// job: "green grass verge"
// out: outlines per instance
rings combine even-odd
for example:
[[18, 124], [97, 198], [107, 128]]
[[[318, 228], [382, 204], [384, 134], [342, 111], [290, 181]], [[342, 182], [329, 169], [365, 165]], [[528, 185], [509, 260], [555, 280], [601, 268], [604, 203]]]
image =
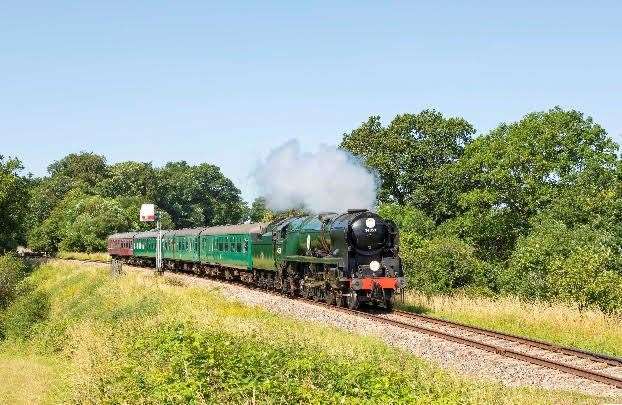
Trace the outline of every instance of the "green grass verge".
[[622, 318], [607, 315], [597, 310], [581, 310], [560, 304], [540, 303], [528, 303], [512, 297], [490, 298], [461, 295], [428, 297], [412, 292], [406, 294], [404, 304], [398, 304], [399, 308], [490, 329], [534, 338], [567, 346], [618, 356], [622, 356]]
[[[376, 339], [354, 335], [338, 329], [295, 320], [223, 299], [219, 291], [189, 287], [165, 277], [157, 277], [141, 272], [131, 272], [119, 278], [111, 278], [106, 270], [93, 266], [51, 262], [43, 265], [28, 277], [22, 294], [0, 317], [4, 340], [0, 345], [0, 402], [197, 403], [554, 403], [594, 402], [598, 400], [577, 394], [529, 389], [509, 389], [490, 383], [459, 378], [404, 352], [389, 347]], [[27, 388], [26, 382], [34, 384], [34, 388]]]

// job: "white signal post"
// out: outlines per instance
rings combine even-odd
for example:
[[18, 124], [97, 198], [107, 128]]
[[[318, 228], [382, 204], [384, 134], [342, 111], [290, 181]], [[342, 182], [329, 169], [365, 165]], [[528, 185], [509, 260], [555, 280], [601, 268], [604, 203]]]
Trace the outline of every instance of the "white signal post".
[[155, 205], [153, 204], [142, 204], [140, 211], [140, 220], [143, 222], [151, 222], [155, 221], [156, 223], [157, 238], [156, 243], [156, 270], [158, 274], [162, 274], [162, 237], [160, 217], [159, 212], [156, 212]]

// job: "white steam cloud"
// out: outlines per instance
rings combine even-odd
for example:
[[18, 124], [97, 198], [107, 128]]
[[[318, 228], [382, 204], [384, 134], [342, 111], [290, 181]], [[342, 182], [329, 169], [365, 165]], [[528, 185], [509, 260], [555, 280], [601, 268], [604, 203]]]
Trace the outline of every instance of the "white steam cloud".
[[342, 212], [351, 208], [372, 209], [376, 202], [376, 179], [357, 159], [345, 151], [333, 147], [321, 146], [316, 153], [302, 153], [298, 140], [292, 140], [272, 151], [265, 161], [261, 163], [253, 175], [261, 195], [265, 198], [269, 208], [275, 210], [284, 210], [303, 207], [317, 213], [327, 211]]

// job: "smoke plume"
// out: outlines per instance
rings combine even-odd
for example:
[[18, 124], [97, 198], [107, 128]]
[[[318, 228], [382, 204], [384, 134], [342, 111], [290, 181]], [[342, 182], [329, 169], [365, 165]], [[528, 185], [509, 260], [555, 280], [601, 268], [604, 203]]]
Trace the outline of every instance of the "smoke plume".
[[328, 211], [342, 212], [351, 208], [361, 208], [372, 209], [376, 201], [376, 181], [374, 176], [362, 166], [358, 160], [345, 151], [333, 147], [321, 146], [316, 153], [302, 153], [298, 140], [292, 140], [272, 151], [264, 162], [259, 165], [253, 176], [257, 184], [260, 194], [265, 198], [269, 208], [278, 211], [302, 207], [316, 213]]

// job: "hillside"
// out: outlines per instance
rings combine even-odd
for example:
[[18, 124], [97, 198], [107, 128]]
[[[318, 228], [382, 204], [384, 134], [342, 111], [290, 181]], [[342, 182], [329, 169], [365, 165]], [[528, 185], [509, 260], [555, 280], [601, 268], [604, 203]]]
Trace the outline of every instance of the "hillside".
[[188, 287], [178, 280], [132, 272], [120, 278], [111, 278], [101, 267], [70, 265], [60, 262], [51, 262], [41, 266], [27, 278], [19, 296], [2, 315], [3, 341], [0, 345], [0, 380], [8, 382], [0, 387], [0, 400], [7, 402], [93, 402], [247, 403], [302, 402], [306, 403], [371, 402], [379, 403], [530, 402], [583, 402], [589, 398], [572, 394], [520, 389], [508, 389], [492, 384], [461, 379], [371, 338], [364, 338], [336, 329], [293, 320], [223, 299], [219, 291]]

